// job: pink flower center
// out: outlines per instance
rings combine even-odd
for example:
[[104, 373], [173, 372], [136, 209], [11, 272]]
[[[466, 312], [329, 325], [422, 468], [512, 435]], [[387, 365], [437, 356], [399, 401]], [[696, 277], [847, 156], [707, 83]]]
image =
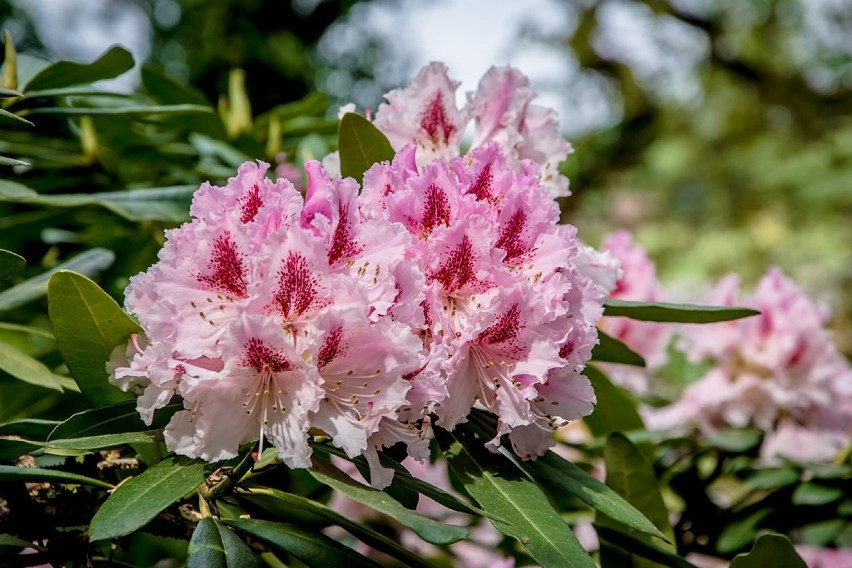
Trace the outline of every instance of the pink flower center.
[[493, 183], [493, 175], [491, 163], [487, 163], [479, 173], [468, 191], [468, 193], [474, 194], [478, 200], [487, 200], [492, 197]]
[[420, 116], [420, 124], [434, 144], [442, 143], [446, 145], [456, 129], [447, 115], [444, 100], [443, 92], [439, 90], [434, 95], [429, 101]]
[[329, 265], [333, 265], [338, 262], [353, 257], [359, 253], [361, 249], [355, 241], [352, 235], [352, 227], [349, 221], [349, 204], [345, 205], [341, 203], [339, 207], [338, 223], [332, 238], [331, 245], [328, 254]]
[[299, 316], [309, 309], [316, 299], [318, 288], [317, 279], [311, 274], [304, 256], [296, 252], [290, 252], [283, 266], [278, 273], [278, 288], [274, 298], [282, 315], [286, 318], [294, 316]]
[[475, 279], [474, 268], [475, 255], [474, 254], [472, 244], [468, 236], [464, 235], [461, 241], [458, 245], [450, 254], [445, 261], [431, 277], [432, 279], [440, 282], [446, 292], [452, 292], [458, 290]]
[[212, 256], [208, 265], [211, 274], [195, 276], [198, 281], [216, 290], [229, 293], [241, 298], [247, 297], [246, 271], [230, 232], [226, 231], [215, 240], [212, 249]]
[[529, 252], [529, 248], [524, 241], [523, 235], [526, 225], [527, 215], [523, 210], [519, 209], [512, 215], [507, 223], [502, 227], [500, 235], [495, 246], [506, 251], [505, 262], [515, 259]]
[[283, 353], [279, 350], [273, 348], [258, 338], [251, 338], [243, 346], [243, 355], [240, 363], [245, 367], [249, 367], [253, 368], [259, 372], [268, 372], [275, 373], [287, 371], [291, 369], [291, 365]]
[[422, 224], [424, 232], [428, 234], [436, 227], [442, 224], [446, 225], [449, 224], [450, 212], [450, 205], [444, 190], [436, 184], [432, 184], [427, 187], [422, 212]]
[[240, 198], [241, 214], [240, 219], [242, 223], [247, 223], [253, 220], [257, 214], [259, 210], [263, 205], [263, 201], [260, 188], [258, 184], [254, 184], [249, 192]]
[[342, 343], [343, 333], [343, 328], [339, 326], [330, 331], [326, 336], [317, 358], [317, 366], [321, 370], [336, 358], [345, 352], [345, 347]]
[[521, 320], [521, 314], [519, 306], [516, 302], [510, 306], [506, 311], [499, 316], [493, 324], [484, 330], [476, 337], [475, 342], [480, 345], [499, 345], [500, 351], [517, 359], [521, 359], [524, 355], [521, 348], [516, 343], [517, 338], [520, 331], [524, 326]]

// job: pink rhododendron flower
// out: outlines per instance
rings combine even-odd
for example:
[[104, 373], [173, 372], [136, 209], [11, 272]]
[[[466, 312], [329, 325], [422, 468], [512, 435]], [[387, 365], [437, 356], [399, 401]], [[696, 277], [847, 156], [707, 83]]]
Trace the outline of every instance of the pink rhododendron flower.
[[721, 305], [746, 305], [760, 310], [762, 314], [750, 318], [684, 330], [686, 351], [695, 361], [711, 357], [716, 364], [704, 377], [687, 387], [680, 400], [667, 407], [647, 413], [647, 422], [651, 427], [662, 428], [693, 426], [708, 433], [723, 427], [755, 427], [768, 432], [761, 453], [766, 461], [773, 462], [785, 458], [802, 461], [823, 460], [833, 455], [849, 442], [849, 433], [852, 429], [852, 367], [838, 351], [825, 327], [827, 315], [825, 310], [808, 299], [797, 286], [774, 267], [761, 279], [752, 297], [740, 302], [736, 302], [737, 282], [733, 277], [723, 280], [711, 296], [710, 303]]

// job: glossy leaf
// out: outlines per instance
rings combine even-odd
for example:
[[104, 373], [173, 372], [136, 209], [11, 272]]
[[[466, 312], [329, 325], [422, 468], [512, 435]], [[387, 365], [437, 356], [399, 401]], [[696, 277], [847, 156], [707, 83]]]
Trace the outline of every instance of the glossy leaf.
[[5, 128], [25, 128], [34, 126], [33, 123], [26, 119], [8, 111], [0, 109], [0, 127]]
[[114, 404], [86, 410], [75, 414], [57, 425], [49, 434], [48, 440], [66, 439], [97, 436], [130, 432], [142, 432], [148, 430], [163, 428], [175, 412], [184, 409], [181, 401], [173, 401], [155, 412], [152, 425], [148, 426], [142, 421], [136, 408], [137, 402], [135, 398]]
[[29, 80], [23, 90], [25, 93], [29, 91], [60, 88], [112, 78], [122, 74], [132, 68], [134, 64], [133, 58], [129, 51], [122, 47], [113, 46], [94, 61], [90, 63], [78, 63], [67, 61], [60, 61], [47, 66]]
[[185, 104], [177, 105], [124, 105], [93, 107], [40, 107], [32, 110], [31, 114], [49, 115], [102, 116], [137, 116], [142, 117], [160, 115], [175, 115], [212, 113], [212, 109], [208, 106]]
[[161, 441], [162, 437], [158, 432], [151, 431], [147, 432], [131, 432], [65, 439], [55, 439], [45, 443], [45, 446], [49, 448], [64, 449], [85, 450], [89, 451], [117, 447], [122, 445], [141, 444]]
[[228, 528], [220, 524], [215, 518], [207, 517], [201, 520], [196, 527], [189, 542], [187, 562], [187, 568], [253, 568], [261, 566], [261, 561], [242, 540], [238, 537]]
[[6, 534], [0, 534], [0, 546], [10, 546], [20, 548], [33, 548], [39, 550], [45, 550], [43, 547], [39, 546], [34, 543], [20, 539], [12, 535]]
[[365, 172], [377, 162], [393, 160], [394, 152], [386, 136], [373, 125], [369, 120], [355, 113], [345, 113], [341, 119], [338, 132], [339, 139], [340, 166], [343, 177], [351, 177], [360, 183]]
[[533, 481], [528, 478], [505, 456], [491, 452], [484, 447], [485, 437], [474, 434], [471, 429], [461, 426], [451, 432], [435, 427], [435, 436], [452, 470], [468, 492], [484, 510], [498, 515], [506, 521], [491, 520], [493, 525], [501, 532], [518, 540], [538, 563], [545, 567], [561, 567], [565, 566], [594, 567], [594, 563], [579, 543], [568, 525], [553, 508], [545, 495]]
[[629, 527], [664, 540], [668, 539], [648, 518], [615, 491], [579, 467], [550, 450], [537, 459], [526, 463], [528, 468], [570, 495], [578, 498], [592, 508]]
[[49, 313], [57, 343], [68, 368], [83, 393], [98, 407], [132, 398], [131, 394], [123, 392], [108, 382], [105, 366], [113, 349], [127, 340], [132, 333], [139, 331], [138, 325], [129, 318], [112, 298], [85, 276], [70, 271], [59, 271], [51, 278], [48, 292], [49, 304]]
[[15, 166], [29, 166], [31, 163], [24, 161], [4, 156], [0, 156], [0, 165]]
[[21, 269], [26, 263], [24, 258], [10, 251], [0, 249], [0, 280], [4, 280], [9, 278]]
[[6, 98], [11, 97], [15, 97], [22, 96], [22, 93], [15, 90], [2, 87], [0, 87], [0, 97]]
[[88, 250], [68, 259], [49, 270], [12, 287], [0, 293], [0, 311], [11, 310], [43, 296], [47, 293], [49, 282], [53, 275], [61, 271], [72, 271], [89, 276], [96, 275], [108, 267], [114, 262], [115, 254], [110, 250], [98, 248]]
[[43, 447], [43, 443], [24, 439], [12, 439], [0, 437], [0, 461], [9, 461], [17, 459], [21, 456], [40, 449]]
[[357, 502], [372, 508], [393, 518], [412, 529], [424, 540], [433, 544], [450, 544], [458, 541], [468, 536], [468, 530], [463, 527], [441, 523], [406, 508], [386, 493], [364, 485], [354, 480], [332, 464], [323, 460], [314, 458], [310, 473], [317, 480]]
[[[653, 468], [646, 458], [636, 446], [620, 433], [615, 433], [610, 435], [604, 448], [604, 458], [606, 469], [606, 484], [645, 515], [666, 537], [669, 543], [675, 543], [674, 533], [668, 518], [668, 512], [658, 488]], [[639, 536], [636, 530], [626, 527], [620, 522], [599, 511], [596, 517], [596, 525], [635, 536]], [[646, 552], [641, 547], [627, 551], [646, 558]], [[661, 544], [663, 550], [674, 551], [673, 544]]]
[[161, 461], [137, 476], [128, 480], [115, 490], [92, 518], [89, 536], [92, 541], [111, 539], [126, 535], [144, 526], [165, 509], [198, 487], [205, 479], [203, 464], [181, 457], [173, 457]]
[[16, 348], [0, 340], [0, 370], [4, 371], [10, 375], [24, 382], [37, 386], [60, 391], [64, 389], [51, 370], [38, 360], [22, 352]]
[[796, 551], [789, 539], [783, 535], [771, 534], [765, 534], [758, 538], [752, 549], [749, 553], [737, 555], [730, 564], [730, 568], [807, 568], [806, 564]]
[[604, 304], [604, 316], [622, 316], [644, 321], [687, 323], [708, 323], [729, 321], [757, 315], [759, 311], [751, 308], [724, 306], [706, 306], [657, 302], [641, 302], [611, 299], [607, 299]]
[[59, 470], [36, 468], [28, 468], [4, 465], [0, 465], [0, 482], [46, 482], [72, 484], [89, 485], [109, 489], [113, 488], [113, 485], [100, 480], [81, 475]]
[[598, 330], [599, 343], [592, 349], [592, 360], [601, 362], [618, 363], [634, 366], [644, 367], [646, 363], [643, 357], [629, 348], [628, 346], [619, 340], [610, 336], [602, 331]]
[[275, 548], [293, 556], [309, 566], [319, 568], [364, 567], [379, 567], [380, 565], [357, 552], [321, 533], [304, 529], [294, 525], [254, 519], [229, 519], [220, 521], [224, 524], [233, 527], [264, 541]]
[[607, 376], [594, 366], [587, 366], [583, 372], [593, 385], [597, 401], [594, 411], [588, 416], [583, 419], [595, 436], [605, 436], [615, 432], [625, 432], [644, 429], [644, 424], [636, 409], [636, 402], [630, 393], [623, 389], [614, 385]]
[[399, 560], [406, 566], [425, 568], [431, 566], [418, 556], [380, 533], [373, 530], [356, 521], [337, 512], [323, 504], [302, 496], [270, 488], [250, 486], [250, 490], [239, 493], [239, 497], [252, 503], [276, 515], [279, 519], [293, 522], [302, 526], [320, 521], [339, 526], [369, 546]]
[[51, 431], [59, 424], [59, 421], [39, 419], [22, 419], [0, 425], [0, 436], [5, 435], [13, 435], [41, 441], [46, 440]]

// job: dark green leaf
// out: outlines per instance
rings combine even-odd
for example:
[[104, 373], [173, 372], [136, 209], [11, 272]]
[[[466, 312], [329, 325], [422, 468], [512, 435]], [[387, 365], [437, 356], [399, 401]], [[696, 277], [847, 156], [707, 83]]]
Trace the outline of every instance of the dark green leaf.
[[68, 439], [97, 436], [130, 432], [141, 432], [165, 427], [172, 415], [184, 407], [181, 401], [173, 401], [155, 413], [152, 425], [148, 426], [142, 420], [136, 408], [137, 401], [133, 399], [101, 407], [86, 410], [75, 414], [63, 422], [58, 424], [50, 433], [46, 440]]
[[840, 499], [845, 494], [842, 488], [823, 485], [818, 483], [807, 482], [797, 486], [793, 493], [791, 500], [793, 505], [824, 505]]
[[719, 535], [716, 544], [716, 548], [720, 553], [725, 554], [741, 549], [755, 538], [758, 526], [762, 520], [772, 513], [772, 509], [768, 508], [764, 508], [757, 511], [742, 519], [739, 519], [726, 525]]
[[238, 537], [228, 528], [222, 525], [213, 517], [202, 518], [196, 527], [190, 540], [188, 549], [187, 568], [252, 568], [261, 566], [261, 561], [242, 540]]
[[91, 96], [121, 98], [129, 98], [129, 94], [107, 91], [93, 88], [87, 85], [58, 88], [47, 89], [35, 91], [28, 91], [25, 96], [30, 99], [60, 96]]
[[125, 342], [131, 334], [140, 330], [139, 326], [126, 315], [112, 298], [86, 277], [69, 271], [59, 271], [50, 280], [48, 293], [49, 305], [49, 314], [58, 346], [71, 373], [83, 393], [98, 407], [132, 398], [131, 394], [124, 392], [108, 383], [105, 365], [115, 347]]
[[4, 280], [10, 277], [20, 270], [26, 263], [25, 259], [19, 255], [6, 250], [0, 249], [0, 280]]
[[89, 535], [91, 541], [115, 538], [126, 535], [144, 526], [169, 506], [198, 487], [204, 480], [204, 464], [183, 458], [173, 457], [161, 461], [138, 476], [128, 480], [115, 490], [92, 518]]
[[54, 390], [63, 391], [62, 386], [56, 375], [40, 361], [20, 351], [16, 348], [0, 340], [0, 369], [12, 376], [26, 383]]
[[629, 527], [664, 540], [667, 538], [651, 521], [625, 499], [609, 487], [582, 469], [551, 451], [527, 464], [529, 469], [571, 495], [576, 497], [594, 509], [603, 513]]
[[757, 539], [750, 553], [737, 555], [730, 564], [730, 568], [807, 568], [806, 564], [797, 553], [791, 542], [785, 536], [773, 534], [766, 534]]
[[360, 183], [365, 172], [376, 163], [393, 160], [394, 152], [385, 135], [374, 126], [369, 120], [355, 113], [345, 113], [341, 120], [339, 127], [339, 146], [341, 173], [345, 177], [351, 177]]
[[594, 563], [579, 543], [567, 524], [553, 508], [544, 494], [535, 483], [525, 476], [520, 469], [505, 456], [491, 452], [484, 447], [485, 437], [476, 435], [471, 429], [461, 426], [451, 432], [435, 427], [435, 436], [452, 470], [468, 492], [485, 511], [493, 512], [506, 521], [491, 520], [495, 527], [503, 533], [520, 541], [532, 557], [544, 567], [561, 567], [566, 566], [595, 567]]
[[598, 331], [599, 343], [593, 348], [592, 355], [592, 360], [601, 362], [618, 363], [635, 366], [644, 367], [646, 363], [643, 357], [629, 348], [628, 346], [619, 340], [614, 338], [599, 330]]
[[310, 472], [317, 480], [357, 502], [368, 506], [395, 519], [413, 530], [424, 540], [433, 544], [449, 544], [467, 537], [468, 531], [463, 527], [440, 523], [406, 508], [397, 501], [385, 493], [364, 485], [354, 480], [330, 463], [319, 459], [314, 459]]
[[302, 496], [270, 488], [250, 486], [250, 490], [240, 492], [239, 497], [275, 514], [277, 518], [303, 526], [307, 524], [330, 523], [339, 526], [369, 546], [399, 560], [406, 566], [413, 567], [428, 568], [430, 565], [415, 554], [383, 535], [331, 509], [325, 505]]
[[680, 557], [669, 550], [637, 537], [631, 534], [605, 527], [597, 527], [599, 537], [605, 542], [611, 543], [622, 549], [622, 551], [634, 551], [636, 555], [661, 565], [668, 566], [675, 568], [696, 568], [695, 565]]
[[847, 520], [841, 518], [837, 518], [805, 525], [800, 528], [801, 534], [800, 538], [803, 543], [813, 546], [822, 547], [830, 545], [843, 531], [847, 525], [852, 526]]
[[23, 419], [0, 425], [0, 435], [13, 435], [41, 441], [46, 440], [51, 431], [59, 424], [59, 421], [38, 419]]
[[638, 302], [623, 300], [607, 299], [604, 304], [605, 309], [604, 316], [622, 316], [644, 321], [688, 323], [710, 323], [734, 320], [757, 315], [759, 311], [751, 308], [722, 306], [705, 306], [656, 302]]
[[16, 439], [0, 438], [0, 461], [9, 461], [14, 460], [23, 455], [42, 448], [43, 444], [39, 442], [22, 439]]
[[48, 290], [49, 281], [54, 274], [61, 271], [72, 271], [87, 275], [96, 275], [111, 265], [115, 258], [115, 254], [110, 250], [99, 248], [94, 248], [83, 252], [63, 262], [49, 270], [12, 287], [0, 293], [0, 311], [11, 310], [43, 296]]
[[33, 548], [39, 550], [44, 550], [44, 548], [35, 544], [31, 542], [20, 539], [12, 535], [6, 534], [0, 534], [0, 546], [10, 546], [20, 548]]
[[24, 87], [24, 94], [29, 91], [60, 88], [112, 78], [122, 74], [132, 68], [134, 64], [133, 58], [129, 51], [121, 47], [113, 46], [93, 62], [84, 64], [67, 61], [60, 61], [47, 66], [34, 76]]
[[757, 471], [745, 480], [746, 485], [754, 489], [769, 489], [787, 486], [799, 481], [801, 474], [795, 469], [789, 468], [773, 469], [762, 469]]
[[310, 567], [325, 568], [359, 567], [380, 567], [380, 565], [357, 552], [318, 532], [303, 529], [298, 526], [253, 519], [228, 519], [221, 522], [236, 528], [262, 540], [274, 547], [295, 557]]
[[10, 97], [17, 97], [23, 94], [15, 90], [6, 88], [0, 87], [0, 96], [5, 98]]
[[142, 84], [147, 91], [161, 103], [169, 105], [180, 104], [209, 105], [209, 102], [203, 93], [191, 86], [187, 85], [168, 75], [149, 61], [142, 66], [141, 73]]
[[0, 127], [7, 128], [17, 128], [32, 127], [33, 123], [28, 120], [6, 110], [0, 109]]
[[583, 419], [595, 436], [606, 436], [614, 432], [625, 432], [644, 429], [644, 424], [636, 409], [636, 402], [632, 395], [625, 390], [616, 386], [599, 370], [593, 366], [587, 366], [583, 373], [588, 378], [594, 387], [597, 400], [595, 409], [591, 414]]
[[100, 107], [41, 107], [31, 110], [32, 114], [56, 115], [115, 116], [151, 116], [168, 114], [169, 115], [212, 113], [211, 107], [199, 105], [180, 104], [182, 105], [135, 105]]
[[130, 432], [115, 434], [110, 434], [77, 438], [51, 440], [44, 445], [48, 448], [84, 450], [94, 450], [117, 447], [117, 446], [133, 444], [141, 444], [161, 441], [162, 437], [158, 432], [148, 431], [150, 432]]
[[90, 485], [110, 489], [114, 486], [100, 480], [60, 470], [20, 467], [4, 465], [0, 465], [0, 482], [39, 482], [43, 481], [57, 483]]

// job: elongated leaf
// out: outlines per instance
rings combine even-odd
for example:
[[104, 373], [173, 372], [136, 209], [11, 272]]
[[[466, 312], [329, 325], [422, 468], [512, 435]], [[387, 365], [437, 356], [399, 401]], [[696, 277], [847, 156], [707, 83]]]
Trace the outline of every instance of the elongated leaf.
[[567, 524], [552, 507], [546, 497], [534, 482], [528, 478], [506, 457], [489, 451], [484, 447], [485, 437], [477, 436], [469, 429], [462, 426], [451, 432], [435, 427], [435, 436], [451, 468], [467, 491], [485, 511], [494, 512], [506, 521], [492, 521], [495, 527], [503, 533], [519, 540], [534, 559], [545, 567], [563, 567], [567, 566], [594, 567], [594, 563], [579, 543]]
[[127, 98], [131, 96], [127, 93], [123, 93], [108, 91], [101, 89], [97, 89], [87, 85], [81, 85], [71, 87], [55, 88], [33, 91], [28, 91], [25, 96], [30, 99], [37, 98], [41, 98], [59, 96], [90, 96], [119, 98]]
[[107, 448], [111, 448], [123, 445], [146, 443], [161, 441], [162, 437], [159, 432], [151, 431], [147, 432], [131, 432], [116, 434], [110, 434], [86, 437], [66, 439], [58, 439], [49, 441], [45, 445], [50, 448], [65, 449], [88, 450], [95, 450]]
[[15, 90], [2, 87], [0, 87], [0, 97], [6, 98], [11, 97], [15, 97], [22, 96], [22, 93]]
[[0, 293], [0, 311], [11, 310], [43, 296], [47, 293], [49, 281], [54, 274], [61, 271], [72, 271], [89, 276], [96, 275], [111, 265], [115, 258], [114, 253], [106, 249], [95, 248], [83, 252], [63, 262], [51, 269], [6, 290]]
[[703, 306], [688, 304], [680, 304], [657, 302], [638, 302], [623, 300], [607, 299], [604, 304], [605, 309], [604, 316], [623, 316], [638, 320], [647, 321], [687, 323], [709, 323], [735, 320], [759, 314], [759, 310], [743, 307], [717, 306]]
[[0, 280], [4, 280], [10, 277], [20, 270], [26, 263], [24, 258], [12, 252], [6, 250], [0, 249]]
[[143, 432], [148, 430], [161, 429], [166, 425], [173, 414], [178, 411], [183, 409], [182, 401], [172, 401], [163, 408], [156, 411], [151, 426], [147, 425], [142, 421], [136, 408], [137, 401], [133, 399], [101, 407], [86, 410], [73, 415], [63, 422], [59, 423], [49, 434], [48, 441], [126, 433], [127, 432]]
[[0, 127], [7, 128], [22, 128], [35, 126], [28, 120], [6, 110], [0, 109]]
[[599, 330], [598, 331], [599, 343], [593, 348], [592, 355], [592, 360], [603, 362], [619, 363], [634, 366], [644, 367], [646, 363], [643, 357], [629, 348], [628, 346], [619, 340], [614, 338]]
[[24, 93], [37, 90], [60, 88], [112, 78], [122, 74], [132, 68], [134, 64], [133, 58], [129, 51], [121, 47], [113, 46], [91, 63], [84, 64], [67, 61], [59, 61], [48, 66], [32, 77], [23, 89]]
[[29, 166], [31, 163], [20, 160], [3, 156], [0, 156], [0, 165], [15, 166]]
[[40, 107], [32, 110], [30, 114], [55, 115], [101, 116], [137, 116], [142, 117], [160, 115], [175, 115], [212, 113], [212, 108], [208, 106], [185, 104], [177, 105], [132, 105], [101, 107]]
[[603, 513], [629, 527], [664, 540], [667, 538], [648, 518], [615, 491], [574, 464], [549, 450], [542, 456], [526, 464], [529, 469], [571, 495], [576, 497], [594, 509]]
[[17, 459], [21, 456], [42, 448], [43, 443], [24, 439], [10, 439], [0, 437], [0, 461], [9, 461]]
[[44, 482], [89, 485], [98, 487], [111, 489], [114, 486], [100, 480], [60, 470], [54, 470], [38, 468], [28, 468], [4, 465], [0, 465], [0, 483], [5, 481], [12, 482], [18, 481], [23, 482]]
[[38, 419], [22, 419], [0, 425], [0, 435], [12, 435], [19, 436], [41, 441], [46, 440], [51, 431], [60, 423], [58, 421]]
[[16, 348], [0, 340], [0, 369], [20, 380], [33, 385], [55, 390], [62, 391], [62, 386], [50, 369], [36, 359], [20, 351]]
[[129, 480], [114, 491], [92, 518], [89, 536], [92, 541], [116, 538], [130, 533], [144, 526], [165, 509], [204, 482], [204, 464], [184, 458], [173, 457], [161, 461], [138, 476]]
[[[658, 488], [652, 466], [636, 446], [620, 433], [610, 434], [604, 450], [604, 458], [606, 466], [606, 484], [642, 512], [666, 537], [669, 543], [675, 542], [674, 533], [668, 519], [668, 513]], [[641, 537], [637, 530], [627, 527], [599, 511], [596, 517], [596, 524], [601, 527], [605, 527], [631, 535]], [[647, 551], [639, 548], [628, 551], [637, 555], [646, 557]], [[665, 544], [661, 547], [671, 552], [675, 550], [672, 544]]]
[[806, 564], [796, 551], [789, 539], [782, 535], [772, 534], [765, 534], [758, 538], [753, 548], [749, 553], [737, 555], [730, 564], [730, 568], [807, 568]]
[[228, 528], [222, 525], [215, 519], [211, 517], [201, 519], [194, 531], [189, 543], [187, 563], [187, 568], [252, 568], [261, 566], [261, 561], [242, 540], [238, 537]]
[[260, 539], [280, 550], [292, 555], [309, 566], [319, 568], [365, 567], [375, 568], [381, 565], [321, 533], [303, 529], [294, 525], [251, 519], [229, 519], [220, 521], [226, 525], [231, 526]]
[[313, 466], [310, 471], [313, 477], [322, 483], [343, 494], [355, 501], [368, 506], [393, 518], [412, 529], [424, 540], [433, 544], [450, 544], [458, 541], [468, 536], [468, 530], [463, 527], [447, 524], [443, 524], [406, 508], [387, 494], [357, 482], [329, 462], [318, 459], [313, 459]]
[[22, 548], [34, 548], [40, 550], [46, 550], [42, 547], [34, 544], [34, 543], [20, 539], [11, 535], [5, 534], [0, 534], [0, 546], [10, 546]]
[[791, 498], [792, 505], [824, 505], [840, 499], [845, 495], [843, 488], [824, 485], [819, 483], [807, 482], [796, 487]]
[[630, 393], [614, 385], [605, 374], [593, 366], [587, 366], [583, 372], [593, 385], [597, 401], [595, 408], [591, 415], [583, 418], [595, 436], [604, 436], [617, 431], [624, 432], [644, 429], [644, 424], [636, 409], [636, 402]]
[[364, 173], [375, 163], [392, 160], [394, 156], [393, 149], [384, 134], [365, 118], [355, 113], [347, 113], [342, 117], [339, 127], [339, 146], [341, 173], [345, 177], [352, 177], [360, 183]]
[[109, 384], [105, 365], [113, 349], [127, 340], [132, 333], [140, 331], [138, 325], [125, 314], [114, 300], [89, 279], [75, 272], [59, 271], [51, 278], [48, 291], [49, 313], [57, 343], [68, 368], [83, 393], [98, 407], [128, 399], [133, 396]]
[[629, 550], [636, 551], [638, 555], [657, 564], [674, 568], [696, 568], [695, 565], [680, 557], [669, 550], [637, 537], [633, 535], [608, 528], [600, 526], [596, 528], [600, 538], [605, 542], [614, 544], [624, 551]]
[[430, 565], [419, 557], [385, 536], [331, 509], [325, 505], [304, 497], [275, 489], [251, 486], [249, 491], [240, 491], [239, 497], [275, 514], [282, 520], [291, 520], [303, 527], [306, 519], [321, 520], [341, 527], [366, 544], [399, 560], [405, 565], [412, 567], [429, 568]]

